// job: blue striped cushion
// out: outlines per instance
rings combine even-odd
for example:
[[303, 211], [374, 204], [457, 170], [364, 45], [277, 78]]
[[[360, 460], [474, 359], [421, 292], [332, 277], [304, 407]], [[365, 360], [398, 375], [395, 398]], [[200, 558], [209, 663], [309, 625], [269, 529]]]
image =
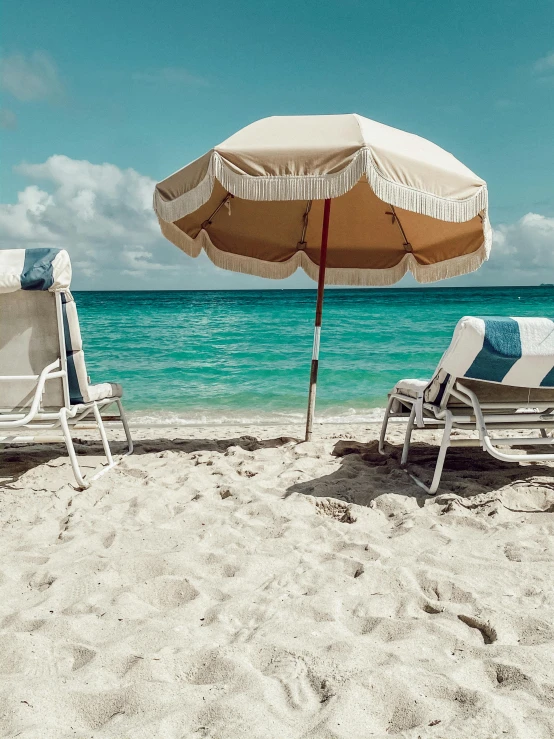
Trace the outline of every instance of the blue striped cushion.
[[87, 373], [84, 354], [83, 345], [75, 302], [70, 292], [61, 292], [64, 327], [65, 343], [70, 400], [72, 404], [87, 403], [113, 397], [122, 397], [123, 393], [121, 386], [115, 383], [104, 383], [91, 385]]
[[554, 321], [548, 318], [498, 317], [494, 316], [474, 317], [469, 316], [461, 319], [457, 325], [450, 345], [440, 361], [435, 377], [439, 374], [460, 378], [467, 378], [526, 388], [554, 387]]
[[50, 248], [33, 248], [31, 249], [10, 249], [0, 250], [0, 294], [20, 290], [60, 291], [69, 289], [71, 278], [71, 265], [69, 256], [66, 250]]
[[484, 335], [482, 348], [470, 367], [466, 371], [464, 377], [501, 383], [516, 361], [522, 357], [522, 350], [519, 325], [513, 318], [491, 317], [483, 317], [484, 325]]

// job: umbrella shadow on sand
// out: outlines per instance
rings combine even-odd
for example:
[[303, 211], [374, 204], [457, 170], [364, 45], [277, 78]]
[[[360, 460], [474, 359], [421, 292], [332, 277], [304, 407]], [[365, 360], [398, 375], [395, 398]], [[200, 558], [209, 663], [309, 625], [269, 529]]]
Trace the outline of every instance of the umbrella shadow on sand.
[[[386, 443], [384, 456], [379, 453], [377, 440], [365, 444], [354, 441], [338, 441], [333, 450], [333, 455], [341, 460], [341, 467], [331, 474], [315, 479], [295, 484], [288, 489], [286, 494], [299, 493], [319, 498], [333, 498], [348, 504], [374, 506], [374, 500], [388, 493], [414, 499], [421, 508], [427, 499], [432, 498], [409, 477], [411, 472], [427, 484], [431, 482], [438, 453], [438, 446], [424, 443], [414, 443], [410, 449], [410, 458], [405, 468], [400, 465], [402, 446]], [[525, 464], [508, 463], [497, 460], [478, 448], [459, 448], [451, 448], [447, 453], [441, 483], [437, 495], [452, 494], [466, 498], [485, 493], [492, 493], [517, 482], [528, 483], [532, 480], [544, 487], [554, 487], [554, 467], [544, 464], [529, 463]]]

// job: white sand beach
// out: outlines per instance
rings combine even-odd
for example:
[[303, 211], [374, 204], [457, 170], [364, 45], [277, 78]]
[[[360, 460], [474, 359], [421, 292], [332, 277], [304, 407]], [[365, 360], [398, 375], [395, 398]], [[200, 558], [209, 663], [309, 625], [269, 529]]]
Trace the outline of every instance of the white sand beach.
[[[299, 444], [300, 427], [143, 429], [135, 432], [137, 451], [83, 492], [75, 491], [68, 461], [62, 447], [7, 448], [3, 455], [1, 493], [1, 736], [25, 739], [107, 738], [114, 739], [357, 739], [394, 737], [455, 739], [546, 738], [554, 736], [554, 488], [554, 471], [543, 465], [505, 465], [473, 448], [449, 451], [441, 492], [435, 498], [425, 495], [399, 466], [399, 447], [390, 445], [387, 458], [376, 453], [377, 426], [317, 427], [315, 441]], [[424, 444], [413, 449], [412, 468], [429, 477], [435, 450]], [[86, 464], [97, 465], [101, 448], [89, 432], [80, 432]]]

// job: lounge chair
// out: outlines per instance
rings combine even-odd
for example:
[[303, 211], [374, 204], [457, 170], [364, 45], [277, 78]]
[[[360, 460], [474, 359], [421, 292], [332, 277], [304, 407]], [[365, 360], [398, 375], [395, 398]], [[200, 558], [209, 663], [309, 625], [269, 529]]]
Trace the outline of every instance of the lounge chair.
[[[107, 438], [101, 411], [113, 404], [117, 406], [128, 444], [128, 455], [133, 451], [133, 444], [121, 401], [122, 389], [120, 385], [108, 383], [91, 385], [87, 375], [75, 302], [70, 292], [71, 270], [69, 255], [65, 250], [36, 248], [26, 249], [0, 250], [0, 434], [9, 429], [10, 435], [0, 435], [0, 444], [35, 443], [53, 438], [39, 435], [16, 435], [20, 430], [33, 431], [61, 428], [78, 486], [84, 488], [115, 464]], [[108, 464], [89, 481], [82, 474], [69, 429], [92, 415], [98, 428]]]
[[[497, 459], [508, 462], [535, 461], [554, 461], [552, 450], [554, 439], [548, 432], [554, 425], [554, 321], [544, 318], [463, 317], [457, 325], [450, 345], [440, 361], [432, 381], [404, 380], [398, 383], [390, 394], [379, 441], [379, 451], [384, 454], [384, 444], [389, 418], [408, 419], [401, 461], [403, 465], [407, 463], [412, 431], [415, 426], [420, 429], [444, 429], [432, 483], [428, 486], [412, 475], [413, 479], [431, 495], [438, 490], [447, 449], [451, 446], [479, 446]], [[508, 436], [497, 438], [490, 437], [490, 430], [510, 430], [539, 429], [541, 437]], [[451, 439], [452, 428], [478, 432], [479, 439]], [[547, 447], [544, 453], [517, 454], [511, 448], [523, 446]]]

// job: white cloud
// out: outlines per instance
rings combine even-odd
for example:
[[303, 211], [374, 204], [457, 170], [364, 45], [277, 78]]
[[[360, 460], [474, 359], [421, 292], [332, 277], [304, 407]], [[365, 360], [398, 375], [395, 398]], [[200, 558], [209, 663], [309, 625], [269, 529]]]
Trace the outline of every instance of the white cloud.
[[497, 225], [493, 231], [493, 246], [490, 258], [479, 270], [466, 276], [452, 279], [442, 283], [436, 283], [437, 287], [444, 286], [514, 286], [537, 285], [544, 283], [554, 283], [554, 218], [531, 212], [514, 222]]
[[537, 60], [534, 66], [535, 71], [540, 73], [549, 72], [554, 72], [554, 51]]
[[155, 255], [138, 245], [135, 249], [127, 249], [122, 255], [122, 262], [123, 266], [127, 265], [127, 269], [123, 269], [123, 273], [135, 277], [140, 277], [147, 273], [159, 271], [175, 270], [175, 265], [171, 263], [161, 263], [155, 261]]
[[17, 126], [17, 118], [15, 114], [12, 110], [4, 108], [0, 108], [0, 129], [15, 129]]
[[192, 87], [206, 86], [208, 83], [206, 79], [190, 72], [187, 69], [178, 67], [167, 67], [146, 72], [139, 72], [132, 74], [135, 81], [150, 83]]
[[503, 284], [514, 284], [519, 285], [549, 283], [554, 283], [554, 218], [530, 212], [513, 224], [501, 224], [494, 230], [494, 246], [489, 266], [494, 268], [489, 270], [492, 276], [493, 269], [496, 273], [496, 282]]
[[[131, 169], [123, 170], [111, 164], [97, 165], [57, 155], [40, 164], [23, 164], [16, 168], [18, 173], [34, 181], [19, 193], [17, 203], [0, 205], [0, 245], [5, 248], [40, 246], [54, 246], [66, 248], [72, 257], [76, 287], [120, 289], [158, 287], [183, 287], [183, 274], [191, 264], [182, 253], [162, 238], [152, 207], [153, 180]], [[199, 264], [192, 271], [204, 266]]]
[[[193, 261], [162, 237], [151, 205], [154, 180], [131, 169], [123, 170], [112, 164], [94, 164], [57, 155], [39, 164], [20, 164], [16, 171], [30, 182], [20, 193], [15, 204], [0, 204], [0, 248], [42, 246], [65, 247], [71, 255], [74, 268], [74, 288], [79, 289], [214, 289], [315, 287], [301, 271], [285, 281], [272, 281], [222, 271], [211, 265], [205, 256]], [[441, 285], [520, 285], [554, 281], [554, 218], [529, 212], [515, 223], [497, 225], [494, 234], [494, 244], [490, 261], [474, 274]]]
[[60, 79], [56, 64], [46, 52], [36, 51], [28, 56], [18, 53], [7, 56], [0, 60], [0, 87], [21, 101], [29, 101], [60, 98], [63, 93], [63, 85]]

